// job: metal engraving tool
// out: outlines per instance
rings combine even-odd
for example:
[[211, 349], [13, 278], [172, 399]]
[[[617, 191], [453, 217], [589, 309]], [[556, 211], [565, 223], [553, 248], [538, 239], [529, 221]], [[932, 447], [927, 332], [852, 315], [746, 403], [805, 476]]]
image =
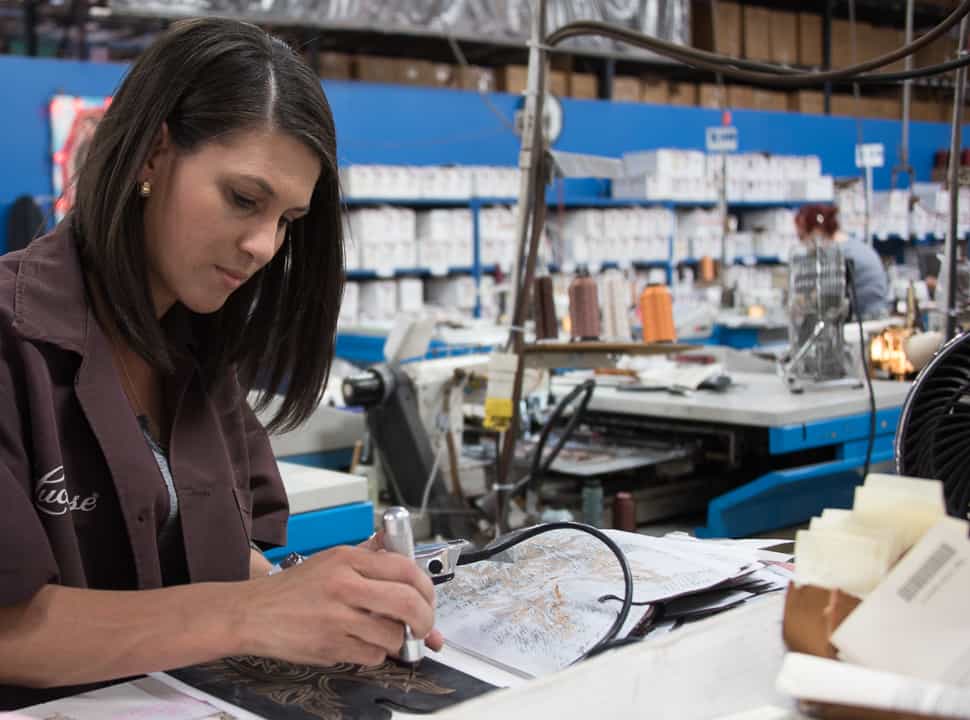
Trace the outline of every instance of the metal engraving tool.
[[[383, 543], [386, 550], [402, 555], [414, 561], [415, 557], [413, 535], [409, 512], [406, 508], [398, 506], [389, 508], [384, 512], [383, 517], [384, 538]], [[418, 663], [424, 656], [424, 644], [423, 640], [415, 638], [409, 626], [405, 624], [405, 639], [400, 651], [400, 659], [404, 662], [414, 664]]]

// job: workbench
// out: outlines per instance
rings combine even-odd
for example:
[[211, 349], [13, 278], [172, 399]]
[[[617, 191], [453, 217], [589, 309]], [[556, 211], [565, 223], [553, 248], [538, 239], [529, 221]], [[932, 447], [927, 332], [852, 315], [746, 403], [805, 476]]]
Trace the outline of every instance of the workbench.
[[[751, 473], [743, 484], [713, 499], [708, 505], [706, 525], [697, 529], [698, 537], [742, 537], [805, 522], [826, 507], [850, 507], [855, 486], [862, 482], [870, 423], [868, 389], [846, 387], [790, 393], [779, 376], [768, 374], [732, 372], [733, 385], [725, 392], [697, 391], [685, 396], [662, 392], [629, 392], [612, 387], [597, 387], [588, 409], [589, 413], [667, 423], [689, 429], [691, 425], [743, 430], [760, 445], [762, 472]], [[908, 383], [873, 381], [877, 411], [871, 465], [893, 460], [893, 442], [902, 406], [910, 388]], [[792, 454], [814, 450], [828, 460], [797, 465]], [[552, 384], [554, 393], [561, 394], [577, 382], [565, 375]], [[743, 443], [742, 451], [751, 452], [754, 442]]]

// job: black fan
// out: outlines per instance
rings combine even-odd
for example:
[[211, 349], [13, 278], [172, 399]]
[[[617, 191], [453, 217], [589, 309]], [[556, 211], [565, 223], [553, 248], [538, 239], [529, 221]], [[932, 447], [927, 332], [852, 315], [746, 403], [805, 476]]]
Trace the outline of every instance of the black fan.
[[903, 408], [895, 439], [896, 470], [903, 475], [943, 480], [948, 512], [955, 517], [970, 518], [970, 331], [956, 337], [945, 345], [919, 374], [910, 391]]

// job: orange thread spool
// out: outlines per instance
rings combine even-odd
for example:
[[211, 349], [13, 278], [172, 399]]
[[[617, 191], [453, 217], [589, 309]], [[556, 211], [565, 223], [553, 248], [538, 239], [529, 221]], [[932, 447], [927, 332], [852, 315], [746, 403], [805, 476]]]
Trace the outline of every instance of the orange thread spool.
[[647, 343], [672, 341], [676, 339], [676, 333], [673, 320], [672, 305], [672, 299], [669, 289], [664, 285], [651, 285], [646, 288], [641, 295], [639, 305], [643, 329], [643, 341]]

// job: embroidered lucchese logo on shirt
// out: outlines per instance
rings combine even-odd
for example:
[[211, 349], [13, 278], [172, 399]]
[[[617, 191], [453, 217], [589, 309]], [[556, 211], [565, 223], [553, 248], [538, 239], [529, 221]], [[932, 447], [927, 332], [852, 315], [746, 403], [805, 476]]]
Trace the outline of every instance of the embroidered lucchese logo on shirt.
[[35, 493], [35, 503], [38, 510], [46, 514], [56, 516], [63, 515], [70, 511], [92, 512], [96, 507], [99, 493], [95, 492], [83, 499], [79, 494], [71, 496], [66, 488], [65, 477], [63, 466], [58, 466], [41, 477], [37, 482]]

